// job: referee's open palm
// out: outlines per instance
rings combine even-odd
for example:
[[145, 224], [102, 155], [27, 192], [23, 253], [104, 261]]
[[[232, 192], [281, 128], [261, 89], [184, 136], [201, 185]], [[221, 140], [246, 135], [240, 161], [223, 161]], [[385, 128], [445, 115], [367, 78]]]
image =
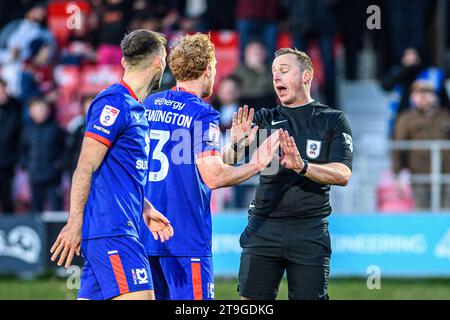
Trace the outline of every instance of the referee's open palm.
[[286, 168], [291, 169], [297, 171], [301, 171], [303, 168], [303, 161], [296, 145], [294, 138], [290, 136], [287, 131], [281, 130], [280, 133], [280, 144], [282, 152], [280, 159], [280, 164]]
[[254, 109], [252, 108], [249, 109], [247, 105], [244, 105], [244, 107], [240, 107], [237, 112], [234, 112], [233, 117], [231, 130], [230, 135], [231, 141], [233, 144], [237, 144], [241, 147], [246, 147], [250, 145], [254, 140], [259, 126], [255, 126], [252, 130], [252, 125], [254, 114]]

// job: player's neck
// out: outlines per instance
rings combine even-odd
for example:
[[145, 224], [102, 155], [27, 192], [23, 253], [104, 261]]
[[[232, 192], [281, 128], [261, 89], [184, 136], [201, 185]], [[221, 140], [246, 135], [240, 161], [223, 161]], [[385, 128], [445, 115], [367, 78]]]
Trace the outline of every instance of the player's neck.
[[125, 73], [123, 77], [123, 81], [132, 89], [140, 101], [144, 101], [147, 95], [148, 91], [148, 86], [145, 74], [133, 73]]
[[176, 87], [185, 91], [190, 92], [201, 98], [202, 98], [203, 90], [204, 85], [202, 81], [196, 80], [192, 80], [194, 81], [178, 81], [176, 85]]

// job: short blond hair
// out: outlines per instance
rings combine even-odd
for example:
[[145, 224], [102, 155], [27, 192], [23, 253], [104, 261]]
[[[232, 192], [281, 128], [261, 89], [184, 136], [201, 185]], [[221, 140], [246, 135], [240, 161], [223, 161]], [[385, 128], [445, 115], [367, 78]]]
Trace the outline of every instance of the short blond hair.
[[211, 41], [209, 35], [197, 33], [196, 34], [183, 36], [174, 46], [168, 58], [168, 63], [171, 71], [174, 77], [177, 81], [186, 81], [195, 80], [199, 78], [205, 70], [215, 62], [215, 50], [214, 45]]
[[295, 48], [282, 48], [275, 52], [275, 58], [286, 54], [292, 54], [296, 56], [300, 63], [300, 67], [302, 72], [306, 70], [313, 71], [313, 65], [311, 59], [306, 53]]

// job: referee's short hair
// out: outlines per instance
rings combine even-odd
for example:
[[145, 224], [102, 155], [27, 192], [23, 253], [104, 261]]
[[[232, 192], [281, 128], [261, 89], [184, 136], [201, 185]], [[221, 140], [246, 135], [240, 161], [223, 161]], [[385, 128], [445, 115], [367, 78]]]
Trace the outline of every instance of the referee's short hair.
[[148, 30], [142, 29], [138, 29], [126, 35], [120, 43], [122, 54], [126, 62], [131, 66], [136, 66], [147, 59], [152, 54], [160, 51], [166, 44], [166, 39], [162, 34]]
[[295, 55], [300, 63], [300, 67], [302, 72], [306, 70], [313, 71], [313, 65], [311, 59], [306, 53], [295, 48], [282, 48], [275, 52], [275, 58], [286, 54], [291, 54]]

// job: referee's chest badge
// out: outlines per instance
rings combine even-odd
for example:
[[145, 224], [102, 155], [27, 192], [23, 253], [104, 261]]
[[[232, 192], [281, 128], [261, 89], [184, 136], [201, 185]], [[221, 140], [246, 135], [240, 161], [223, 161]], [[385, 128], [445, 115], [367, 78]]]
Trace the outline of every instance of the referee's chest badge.
[[316, 159], [319, 157], [321, 149], [321, 141], [316, 140], [312, 140], [308, 139], [307, 141], [306, 148], [306, 152], [307, 156], [311, 159]]

